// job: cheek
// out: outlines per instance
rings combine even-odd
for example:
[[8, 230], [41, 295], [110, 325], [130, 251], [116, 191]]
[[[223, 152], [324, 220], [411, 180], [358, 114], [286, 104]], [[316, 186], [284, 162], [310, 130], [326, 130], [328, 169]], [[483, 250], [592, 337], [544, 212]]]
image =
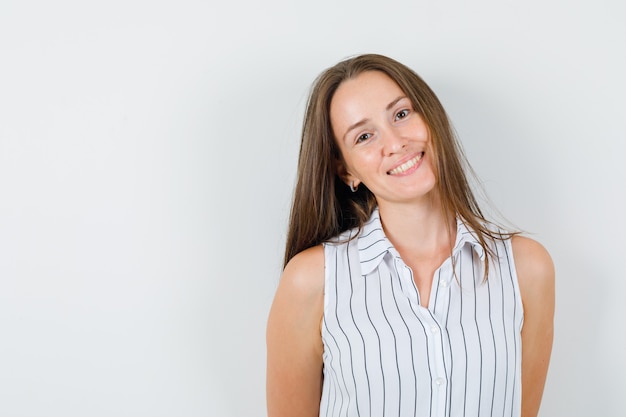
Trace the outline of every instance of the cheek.
[[415, 131], [417, 132], [417, 137], [425, 141], [429, 141], [429, 133], [428, 129], [424, 123], [418, 122], [415, 127]]
[[437, 170], [433, 160], [429, 157], [432, 156], [432, 152], [427, 159], [426, 157], [426, 161], [424, 161], [428, 164], [426, 166], [431, 174], [435, 181], [437, 181]]
[[353, 173], [361, 178], [367, 177], [371, 175], [376, 173], [379, 166], [379, 160], [375, 154], [371, 152], [358, 152], [360, 153], [351, 156], [350, 161], [347, 161], [347, 166], [351, 169]]

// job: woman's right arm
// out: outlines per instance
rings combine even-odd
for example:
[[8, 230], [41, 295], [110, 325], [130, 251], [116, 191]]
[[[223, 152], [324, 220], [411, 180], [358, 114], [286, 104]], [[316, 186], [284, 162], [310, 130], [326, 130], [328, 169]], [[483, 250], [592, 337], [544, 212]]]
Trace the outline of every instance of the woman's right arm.
[[324, 253], [322, 245], [306, 250], [295, 256], [284, 269], [270, 312], [267, 329], [267, 404], [269, 417], [318, 417], [322, 385], [322, 362], [323, 346], [321, 338], [321, 322], [323, 313], [324, 291]]

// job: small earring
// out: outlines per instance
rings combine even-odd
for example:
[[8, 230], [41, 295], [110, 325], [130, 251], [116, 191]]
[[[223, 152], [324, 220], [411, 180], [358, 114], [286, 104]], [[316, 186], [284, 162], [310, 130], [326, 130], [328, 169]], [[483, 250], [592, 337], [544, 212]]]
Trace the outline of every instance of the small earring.
[[358, 189], [358, 184], [355, 188], [354, 183], [354, 181], [351, 181], [349, 185], [351, 192], [355, 193]]

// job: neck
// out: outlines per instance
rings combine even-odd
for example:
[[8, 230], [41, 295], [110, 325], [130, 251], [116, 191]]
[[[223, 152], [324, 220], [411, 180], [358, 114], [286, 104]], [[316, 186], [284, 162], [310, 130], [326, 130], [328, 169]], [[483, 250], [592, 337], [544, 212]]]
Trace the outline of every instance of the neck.
[[400, 253], [420, 257], [428, 257], [442, 252], [449, 253], [456, 238], [456, 222], [454, 214], [445, 214], [438, 199], [434, 198], [420, 204], [409, 204], [405, 205], [389, 204], [379, 204], [380, 219], [387, 237]]

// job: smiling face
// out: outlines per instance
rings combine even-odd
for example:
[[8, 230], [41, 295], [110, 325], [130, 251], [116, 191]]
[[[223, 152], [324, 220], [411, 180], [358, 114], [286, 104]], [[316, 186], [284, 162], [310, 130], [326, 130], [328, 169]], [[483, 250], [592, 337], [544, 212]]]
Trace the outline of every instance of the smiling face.
[[330, 105], [330, 117], [333, 133], [343, 158], [339, 168], [339, 174], [348, 185], [353, 181], [355, 186], [362, 182], [375, 196], [379, 206], [391, 203], [405, 203], [423, 201], [431, 198], [436, 184], [436, 179], [431, 164], [429, 129], [420, 115], [413, 108], [411, 101], [395, 82], [384, 73], [377, 71], [366, 71], [351, 79], [344, 81], [335, 92]]

